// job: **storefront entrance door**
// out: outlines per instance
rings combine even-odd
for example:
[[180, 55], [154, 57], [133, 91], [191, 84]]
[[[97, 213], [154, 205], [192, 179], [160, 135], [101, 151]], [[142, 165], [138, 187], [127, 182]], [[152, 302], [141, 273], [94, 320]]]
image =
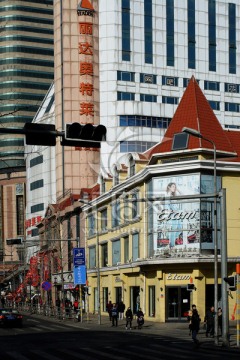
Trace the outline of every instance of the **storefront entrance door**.
[[177, 321], [186, 320], [187, 313], [190, 308], [190, 291], [187, 291], [187, 287], [185, 286], [182, 287], [180, 286], [176, 287], [167, 287], [166, 290], [166, 321]]

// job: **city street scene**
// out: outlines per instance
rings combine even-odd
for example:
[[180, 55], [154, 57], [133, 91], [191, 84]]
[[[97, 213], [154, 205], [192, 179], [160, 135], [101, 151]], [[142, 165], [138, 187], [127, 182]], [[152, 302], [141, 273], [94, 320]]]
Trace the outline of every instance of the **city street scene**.
[[0, 118], [0, 336], [1, 360], [84, 359], [210, 359], [240, 358], [240, 77], [240, 0], [70, 0], [0, 0], [1, 21], [0, 88], [1, 107]]
[[201, 327], [199, 334], [200, 345], [196, 348], [189, 335], [188, 326], [186, 323], [171, 324], [146, 322], [140, 331], [138, 328], [136, 319], [133, 319], [132, 326], [132, 330], [125, 330], [125, 320], [119, 320], [118, 327], [112, 328], [108, 318], [104, 317], [100, 326], [97, 323], [97, 318], [91, 315], [88, 320], [84, 317], [82, 322], [77, 322], [71, 318], [64, 321], [55, 318], [37, 314], [32, 314], [26, 313], [24, 317], [24, 324], [22, 328], [15, 328], [11, 327], [4, 329], [0, 329], [1, 343], [1, 359], [20, 359], [24, 360], [28, 359], [41, 359], [58, 360], [70, 357], [74, 359], [114, 359], [118, 360], [127, 359], [192, 359], [194, 352], [194, 358], [199, 359], [208, 359], [212, 357], [216, 359], [226, 359], [227, 356], [233, 359], [239, 359], [239, 349], [236, 348], [236, 332], [232, 326], [230, 327], [231, 337], [231, 348], [226, 348], [221, 346], [214, 346], [214, 339], [210, 338], [206, 338], [204, 329]]

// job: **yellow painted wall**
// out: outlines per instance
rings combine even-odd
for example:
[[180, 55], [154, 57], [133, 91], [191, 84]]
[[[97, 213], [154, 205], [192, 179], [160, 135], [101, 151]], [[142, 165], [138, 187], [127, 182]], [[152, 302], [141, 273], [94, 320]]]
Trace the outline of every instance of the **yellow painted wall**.
[[239, 173], [235, 175], [230, 175], [224, 176], [222, 180], [222, 184], [223, 188], [226, 188], [226, 200], [227, 222], [227, 234], [228, 246], [227, 250], [228, 252], [228, 256], [231, 257], [240, 256], [240, 190], [239, 192], [240, 186], [240, 180]]

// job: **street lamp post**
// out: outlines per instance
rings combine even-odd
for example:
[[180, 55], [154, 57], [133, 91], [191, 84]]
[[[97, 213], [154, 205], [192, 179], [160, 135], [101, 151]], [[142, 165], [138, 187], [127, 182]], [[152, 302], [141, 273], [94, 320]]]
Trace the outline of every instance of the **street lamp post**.
[[198, 138], [201, 138], [206, 141], [212, 144], [214, 152], [214, 307], [215, 311], [214, 324], [214, 329], [215, 343], [217, 346], [218, 342], [218, 318], [217, 314], [218, 304], [218, 249], [217, 228], [217, 186], [216, 165], [216, 146], [214, 142], [212, 140], [205, 137], [199, 132], [197, 130], [190, 128], [185, 127], [182, 129], [182, 133], [183, 132]]
[[[98, 324], [101, 325], [101, 292], [100, 273], [100, 257], [99, 244], [99, 240], [98, 215], [97, 206], [96, 208], [96, 258], [97, 262], [96, 266], [97, 274], [97, 300], [98, 318]], [[78, 201], [86, 205], [91, 206], [91, 205], [88, 200], [79, 199]]]
[[98, 302], [98, 324], [101, 325], [101, 298], [100, 277], [100, 258], [99, 243], [99, 239], [98, 222], [98, 218], [97, 209], [96, 212], [96, 235], [97, 245], [96, 243], [97, 250], [96, 248], [97, 254], [97, 284]]

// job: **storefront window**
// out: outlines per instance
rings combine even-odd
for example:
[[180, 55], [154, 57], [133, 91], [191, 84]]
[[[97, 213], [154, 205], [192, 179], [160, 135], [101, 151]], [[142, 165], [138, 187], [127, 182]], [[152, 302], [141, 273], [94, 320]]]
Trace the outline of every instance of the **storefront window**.
[[151, 317], [155, 317], [155, 286], [149, 286], [149, 314], [147, 314]]

